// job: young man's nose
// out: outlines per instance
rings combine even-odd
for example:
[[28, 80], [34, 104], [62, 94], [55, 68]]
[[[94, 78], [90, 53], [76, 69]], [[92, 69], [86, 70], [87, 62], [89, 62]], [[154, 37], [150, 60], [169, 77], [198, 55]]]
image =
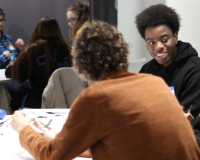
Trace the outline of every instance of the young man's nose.
[[157, 52], [160, 51], [162, 51], [164, 47], [163, 43], [158, 41], [156, 44], [155, 49]]

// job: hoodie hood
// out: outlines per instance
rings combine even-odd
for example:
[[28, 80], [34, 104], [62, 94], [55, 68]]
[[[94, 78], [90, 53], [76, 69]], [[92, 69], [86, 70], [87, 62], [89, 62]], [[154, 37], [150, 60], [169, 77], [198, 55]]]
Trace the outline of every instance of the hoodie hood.
[[193, 48], [191, 44], [180, 41], [178, 41], [177, 48], [178, 48], [177, 53], [177, 54], [174, 61], [171, 63], [175, 62], [175, 63], [179, 61], [181, 61], [186, 58], [188, 59], [190, 57], [194, 56], [198, 56], [198, 55], [197, 51]]

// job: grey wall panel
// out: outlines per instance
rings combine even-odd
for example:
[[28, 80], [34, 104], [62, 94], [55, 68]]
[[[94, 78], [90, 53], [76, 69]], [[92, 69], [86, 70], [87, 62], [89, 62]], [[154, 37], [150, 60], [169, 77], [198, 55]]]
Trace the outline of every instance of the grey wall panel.
[[25, 43], [27, 44], [32, 33], [35, 27], [35, 26], [40, 19], [47, 16], [55, 18], [58, 22], [60, 26], [62, 33], [70, 45], [72, 43], [69, 39], [68, 33], [69, 27], [66, 22], [66, 11], [69, 6], [77, 2], [89, 2], [89, 0], [0, 0], [0, 6], [4, 11], [6, 15], [5, 17], [6, 19], [5, 27], [4, 28], [4, 32], [12, 37], [13, 43], [18, 39], [16, 38], [20, 38], [24, 39]]

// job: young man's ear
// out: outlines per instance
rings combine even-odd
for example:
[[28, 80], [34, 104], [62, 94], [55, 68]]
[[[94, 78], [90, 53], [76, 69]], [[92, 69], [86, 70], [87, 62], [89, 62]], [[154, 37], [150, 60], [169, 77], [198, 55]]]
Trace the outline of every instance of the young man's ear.
[[178, 42], [178, 32], [175, 32], [174, 35], [175, 44], [179, 43]]

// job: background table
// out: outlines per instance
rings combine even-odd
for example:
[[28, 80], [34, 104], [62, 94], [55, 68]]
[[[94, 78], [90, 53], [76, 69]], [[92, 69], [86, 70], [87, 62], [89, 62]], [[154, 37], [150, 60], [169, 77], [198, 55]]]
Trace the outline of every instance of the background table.
[[[35, 158], [31, 155], [23, 148], [21, 146], [19, 140], [19, 134], [13, 130], [10, 124], [12, 117], [10, 120], [6, 121], [6, 123], [1, 127], [0, 128], [0, 134], [4, 134], [2, 135], [0, 135], [0, 159], [5, 160], [35, 160]], [[55, 115], [60, 115], [62, 116], [57, 116], [45, 118], [39, 118], [39, 120], [45, 123], [49, 121], [49, 119], [53, 119], [51, 125], [50, 123], [50, 127], [52, 127], [57, 131], [55, 132], [60, 132], [68, 116], [68, 114], [70, 110], [68, 109], [24, 109], [23, 112], [27, 113], [30, 111], [31, 111], [35, 112], [37, 116], [53, 116], [53, 114], [46, 114], [46, 112], [57, 112], [66, 113], [64, 114], [57, 114]], [[78, 157], [73, 160], [93, 160], [90, 158], [86, 158]], [[0, 120], [0, 122], [10, 117], [11, 117], [11, 115], [7, 115], [3, 120]], [[32, 124], [33, 123], [29, 124], [32, 125]]]
[[13, 80], [10, 78], [6, 78], [5, 73], [5, 69], [0, 69], [0, 83], [2, 83], [7, 82]]

